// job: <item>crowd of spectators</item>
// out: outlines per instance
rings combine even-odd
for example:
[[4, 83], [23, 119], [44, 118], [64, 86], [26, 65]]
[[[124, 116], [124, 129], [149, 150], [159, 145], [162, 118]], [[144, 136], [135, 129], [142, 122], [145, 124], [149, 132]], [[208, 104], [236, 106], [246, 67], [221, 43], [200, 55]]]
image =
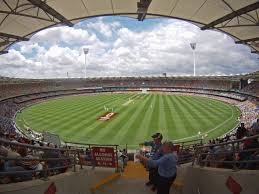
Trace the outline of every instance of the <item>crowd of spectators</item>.
[[[15, 144], [6, 143], [5, 141], [0, 141], [0, 183], [7, 183], [23, 181], [30, 180], [37, 178], [45, 177], [47, 172], [48, 176], [60, 173], [65, 172], [72, 161], [70, 159], [68, 154], [61, 150], [55, 148], [56, 146], [52, 143], [46, 143], [39, 141], [31, 140], [27, 138], [16, 133], [0, 133], [0, 140], [7, 140]], [[58, 160], [48, 160], [49, 158], [54, 158]], [[47, 170], [45, 169], [58, 168], [53, 170]], [[7, 172], [9, 174], [2, 174]], [[17, 144], [15, 143], [23, 143], [21, 144]], [[8, 160], [4, 159], [8, 157]], [[65, 158], [64, 160], [61, 158]], [[32, 147], [29, 146], [36, 146]], [[28, 147], [25, 146], [28, 145]]]
[[259, 96], [259, 83], [258, 81], [254, 81], [252, 82], [242, 89], [241, 88], [241, 92], [251, 94], [257, 96]]
[[[49, 176], [51, 175], [63, 172], [68, 168], [66, 167], [55, 170], [47, 171], [43, 168], [54, 168], [64, 166], [68, 166], [72, 163], [69, 159], [58, 161], [49, 161], [43, 160], [49, 158], [61, 158], [65, 156], [64, 152], [56, 150], [46, 150], [43, 148], [52, 148], [56, 146], [51, 143], [47, 143], [42, 141], [42, 136], [39, 134], [28, 128], [26, 134], [29, 134], [30, 139], [23, 135], [20, 131], [16, 129], [15, 124], [13, 120], [15, 114], [21, 107], [29, 104], [29, 101], [21, 105], [17, 104], [12, 100], [7, 100], [0, 103], [0, 139], [8, 141], [14, 143], [20, 143], [25, 144], [29, 146], [36, 146], [40, 148], [37, 149], [28, 148], [24, 146], [16, 145], [11, 145], [4, 143], [0, 141], [0, 184], [10, 183], [22, 181], [31, 180], [37, 178], [45, 177], [47, 172]], [[10, 158], [7, 160], [3, 158]]]
[[198, 161], [202, 163], [201, 164], [212, 167], [231, 168], [247, 169], [251, 170], [255, 169], [259, 169], [259, 144], [258, 140], [259, 130], [259, 119], [255, 120], [249, 128], [246, 128], [244, 123], [243, 123], [233, 131], [229, 134], [225, 135], [224, 137], [211, 140], [203, 147]]

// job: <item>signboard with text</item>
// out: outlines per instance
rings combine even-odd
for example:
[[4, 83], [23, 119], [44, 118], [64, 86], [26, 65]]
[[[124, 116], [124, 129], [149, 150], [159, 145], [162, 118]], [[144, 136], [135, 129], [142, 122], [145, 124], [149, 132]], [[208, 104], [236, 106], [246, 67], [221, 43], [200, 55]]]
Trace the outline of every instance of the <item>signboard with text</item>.
[[93, 159], [94, 157], [95, 164], [96, 166], [105, 167], [115, 167], [115, 159], [114, 148], [110, 147], [92, 147]]

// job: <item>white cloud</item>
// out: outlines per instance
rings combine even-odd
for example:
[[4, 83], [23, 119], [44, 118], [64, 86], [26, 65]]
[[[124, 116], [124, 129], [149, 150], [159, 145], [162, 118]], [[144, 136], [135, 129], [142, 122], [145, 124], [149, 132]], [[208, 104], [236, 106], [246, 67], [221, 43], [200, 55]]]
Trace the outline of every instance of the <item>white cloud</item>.
[[[82, 77], [85, 71], [83, 47], [87, 47], [91, 49], [87, 57], [87, 75], [92, 77], [95, 76], [122, 76], [145, 75], [161, 75], [161, 73], [166, 72], [170, 75], [191, 74], [193, 61], [190, 42], [197, 42], [196, 58], [197, 64], [197, 73], [202, 75], [215, 74], [231, 74], [255, 71], [259, 69], [258, 61], [255, 55], [250, 54], [250, 48], [240, 45], [236, 45], [232, 39], [225, 35], [219, 32], [209, 31], [200, 31], [199, 28], [188, 23], [175, 20], [162, 20], [148, 29], [136, 30], [134, 25], [141, 25], [141, 24], [126, 18], [124, 22], [107, 22], [102, 18], [91, 21], [86, 21], [77, 25], [76, 28], [60, 27], [51, 28], [38, 33], [32, 37], [30, 41], [17, 44], [17, 48], [9, 50], [9, 54], [0, 56], [0, 74], [8, 76], [30, 77], [39, 78], [65, 77], [67, 72], [74, 77]], [[130, 27], [126, 26], [131, 22], [135, 23]]]

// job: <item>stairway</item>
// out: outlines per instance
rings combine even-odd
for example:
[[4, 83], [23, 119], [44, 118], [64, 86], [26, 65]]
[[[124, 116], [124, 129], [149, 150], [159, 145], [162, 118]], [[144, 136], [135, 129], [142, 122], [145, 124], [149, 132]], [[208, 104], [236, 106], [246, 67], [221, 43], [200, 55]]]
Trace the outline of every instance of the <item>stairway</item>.
[[[95, 194], [155, 194], [155, 192], [152, 192], [149, 187], [146, 187], [145, 184], [148, 180], [148, 173], [142, 164], [129, 161], [126, 167], [120, 177], [106, 184], [99, 188], [95, 191]], [[175, 189], [171, 188], [171, 193], [177, 194], [180, 192], [172, 191]]]

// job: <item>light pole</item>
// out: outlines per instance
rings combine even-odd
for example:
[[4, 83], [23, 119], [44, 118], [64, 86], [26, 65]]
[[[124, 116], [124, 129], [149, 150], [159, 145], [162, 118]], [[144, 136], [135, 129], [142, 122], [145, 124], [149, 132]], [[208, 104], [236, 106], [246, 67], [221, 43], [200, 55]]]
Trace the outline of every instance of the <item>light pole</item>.
[[86, 57], [89, 52], [89, 48], [83, 48], [84, 53], [85, 57], [85, 78], [87, 78], [87, 70], [86, 61]]
[[193, 76], [196, 76], [196, 66], [195, 55], [196, 43], [190, 43], [190, 45], [193, 51]]

